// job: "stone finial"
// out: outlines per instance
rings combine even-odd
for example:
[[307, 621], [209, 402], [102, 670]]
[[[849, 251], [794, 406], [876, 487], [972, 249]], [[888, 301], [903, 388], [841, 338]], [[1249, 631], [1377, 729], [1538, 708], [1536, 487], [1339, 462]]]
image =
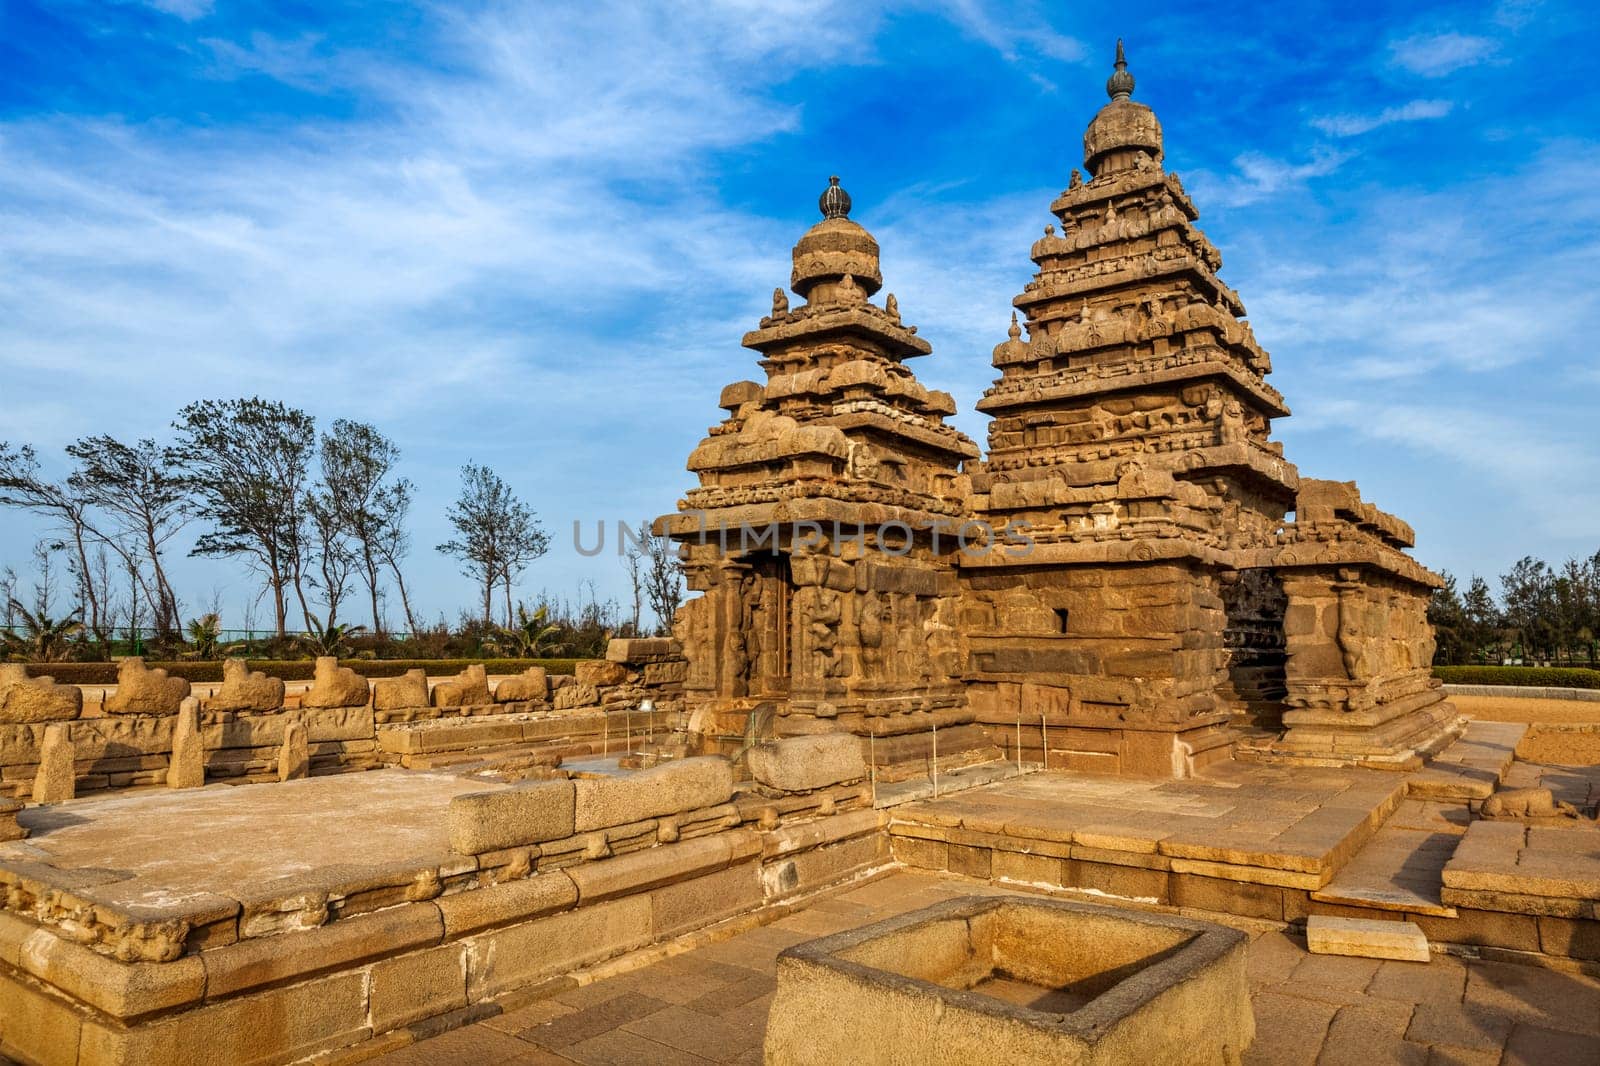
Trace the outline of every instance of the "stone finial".
[[1021, 328], [1018, 319], [1017, 311], [1013, 311], [1011, 317], [1011, 323], [1008, 332], [1009, 338], [1013, 341], [1019, 341], [1021, 334]]
[[40, 750], [40, 762], [32, 790], [32, 801], [37, 804], [63, 803], [75, 797], [75, 751], [69, 724], [59, 723], [46, 726]]
[[1120, 37], [1116, 45], [1115, 71], [1108, 80], [1106, 90], [1111, 100], [1126, 100], [1130, 98], [1135, 85], [1134, 77], [1128, 72], [1123, 41]]
[[840, 179], [837, 175], [829, 177], [829, 185], [819, 197], [819, 207], [824, 218], [848, 218], [851, 207], [851, 197], [840, 185]]

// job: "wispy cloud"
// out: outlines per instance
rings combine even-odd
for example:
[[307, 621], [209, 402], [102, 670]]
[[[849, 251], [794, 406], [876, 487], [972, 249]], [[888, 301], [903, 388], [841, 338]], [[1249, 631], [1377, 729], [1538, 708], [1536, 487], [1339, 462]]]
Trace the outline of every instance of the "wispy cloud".
[[193, 21], [204, 17], [212, 13], [214, 6], [214, 0], [142, 0], [145, 5], [158, 11], [175, 16], [186, 21]]
[[1252, 203], [1302, 187], [1310, 180], [1332, 174], [1352, 157], [1352, 153], [1319, 146], [1310, 153], [1310, 158], [1302, 162], [1291, 162], [1258, 152], [1243, 153], [1233, 159], [1233, 172], [1220, 175], [1198, 171], [1194, 176], [1197, 194], [1209, 203], [1225, 206], [1239, 206]]
[[1453, 106], [1452, 101], [1439, 99], [1418, 99], [1399, 106], [1387, 107], [1376, 113], [1355, 114], [1349, 113], [1318, 117], [1311, 120], [1312, 126], [1332, 136], [1343, 137], [1355, 136], [1395, 123], [1441, 118], [1449, 114]]
[[1419, 34], [1392, 42], [1389, 46], [1391, 61], [1394, 65], [1418, 75], [1430, 78], [1442, 77], [1460, 69], [1481, 63], [1494, 55], [1497, 47], [1494, 40], [1487, 37], [1447, 32], [1436, 34]]

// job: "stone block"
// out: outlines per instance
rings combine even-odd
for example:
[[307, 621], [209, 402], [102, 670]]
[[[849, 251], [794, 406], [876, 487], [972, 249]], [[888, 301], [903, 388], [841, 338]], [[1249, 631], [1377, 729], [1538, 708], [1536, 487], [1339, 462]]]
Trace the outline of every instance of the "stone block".
[[27, 836], [28, 830], [20, 826], [17, 821], [17, 816], [24, 808], [24, 804], [20, 801], [4, 796], [0, 796], [0, 842], [22, 839]]
[[718, 834], [655, 847], [602, 861], [579, 864], [565, 871], [577, 888], [580, 905], [651, 889], [664, 885], [693, 878], [728, 866], [733, 859], [729, 834]]
[[190, 683], [182, 678], [170, 677], [164, 668], [146, 669], [142, 657], [130, 657], [119, 661], [117, 688], [104, 700], [103, 709], [107, 714], [167, 715], [176, 712], [181, 701], [190, 694]]
[[324, 1051], [356, 1044], [372, 1034], [367, 1022], [367, 974], [357, 972], [336, 975], [268, 990], [124, 1028], [92, 1020], [84, 1023], [78, 1061], [83, 1066], [110, 1064], [182, 1063], [186, 1066], [257, 1066], [298, 1061]]
[[206, 1000], [213, 1000], [354, 965], [367, 960], [438, 943], [444, 932], [439, 910], [430, 902], [408, 904], [338, 920], [314, 929], [270, 937], [252, 938], [189, 957], [204, 964]]
[[492, 702], [485, 668], [481, 663], [468, 666], [456, 677], [435, 682], [431, 696], [432, 706], [442, 708], [455, 708], [486, 705]]
[[[64, 939], [48, 928], [35, 929], [19, 947], [19, 969], [114, 1017], [128, 1021], [158, 1011], [198, 1001], [204, 993], [207, 978], [198, 956], [190, 955], [168, 962], [121, 962]], [[0, 1030], [8, 1028], [10, 1004], [0, 1015]]]
[[553, 700], [553, 707], [557, 710], [568, 710], [582, 708], [590, 708], [598, 706], [600, 698], [595, 686], [585, 683], [573, 681], [556, 689]]
[[560, 839], [574, 834], [575, 784], [567, 779], [524, 783], [505, 789], [454, 796], [448, 805], [447, 820], [452, 850], [467, 855]]
[[257, 671], [251, 671], [246, 661], [240, 658], [227, 658], [223, 664], [223, 683], [213, 695], [202, 700], [202, 709], [213, 712], [272, 711], [284, 706], [285, 685], [282, 680]]
[[947, 867], [949, 846], [945, 841], [928, 840], [897, 834], [893, 834], [891, 840], [891, 848], [894, 858], [907, 866], [920, 869], [943, 870]]
[[655, 889], [649, 895], [652, 911], [652, 926], [655, 939], [664, 939], [758, 908], [765, 899], [759, 863], [747, 862], [720, 871]]
[[172, 788], [194, 788], [203, 786], [205, 774], [205, 744], [199, 718], [199, 700], [188, 696], [181, 705], [174, 728], [170, 761], [166, 776], [166, 784]]
[[69, 725], [64, 724], [52, 724], [45, 727], [45, 736], [40, 748], [40, 760], [33, 784], [32, 801], [36, 804], [51, 804], [65, 802], [74, 798], [76, 785], [75, 750]]
[[468, 946], [468, 1000], [475, 1003], [650, 943], [653, 938], [651, 898], [636, 894], [532, 921], [480, 933], [462, 942]]
[[445, 939], [452, 939], [481, 930], [524, 922], [577, 906], [578, 889], [565, 871], [556, 871], [440, 896], [434, 901], [443, 918]]
[[1191, 874], [1172, 874], [1169, 881], [1172, 903], [1179, 907], [1279, 921], [1284, 920], [1284, 889], [1274, 886], [1243, 883]]
[[993, 879], [1032, 885], [1043, 885], [1059, 888], [1065, 884], [1065, 860], [1055, 856], [996, 850], [991, 858]]
[[373, 683], [372, 703], [374, 711], [410, 710], [429, 706], [429, 689], [425, 670], [419, 668], [408, 671], [400, 677], [376, 679]]
[[1339, 955], [1400, 961], [1427, 962], [1431, 957], [1427, 939], [1420, 928], [1412, 922], [1376, 920], [1336, 917], [1315, 914], [1308, 917], [1306, 925], [1308, 950], [1314, 954]]
[[391, 958], [380, 960], [372, 965], [370, 999], [372, 1032], [379, 1034], [452, 1011], [466, 1006], [467, 949], [462, 944], [446, 944]]
[[498, 703], [541, 701], [549, 698], [549, 680], [545, 667], [534, 666], [526, 669], [523, 673], [502, 680], [497, 685], [494, 694], [494, 700]]
[[576, 663], [574, 669], [574, 676], [578, 684], [586, 684], [599, 688], [620, 685], [627, 681], [628, 671], [621, 663], [608, 660], [589, 660]]
[[747, 752], [747, 764], [754, 779], [767, 787], [786, 792], [806, 792], [834, 785], [858, 781], [868, 776], [862, 740], [850, 734], [832, 733], [813, 736], [794, 737], [758, 745]]
[[1546, 954], [1589, 961], [1600, 961], [1600, 920], [1579, 920], [1559, 917], [1541, 916], [1537, 920], [1541, 950]]
[[575, 779], [575, 832], [579, 833], [722, 804], [732, 797], [734, 786], [733, 764], [721, 756], [703, 756], [669, 762], [654, 768], [618, 777]]
[[886, 865], [892, 860], [887, 836], [879, 832], [816, 848], [769, 862], [762, 869], [762, 881], [766, 897], [770, 901], [796, 893], [807, 893], [844, 880], [861, 872]]
[[76, 685], [57, 685], [49, 675], [30, 679], [25, 665], [20, 664], [0, 664], [0, 723], [29, 723], [77, 719], [82, 714], [82, 692]]
[[368, 681], [350, 668], [339, 666], [337, 657], [321, 656], [316, 659], [314, 666], [314, 676], [312, 686], [301, 696], [300, 707], [316, 709], [358, 707], [368, 705], [371, 690]]
[[83, 1014], [73, 1008], [61, 997], [47, 994], [35, 983], [26, 981], [9, 973], [0, 973], [0, 1011], [0, 1053], [22, 1062], [37, 1063], [41, 1066], [76, 1066], [81, 1062], [87, 1064], [100, 1061], [79, 1058]]
[[608, 642], [606, 659], [612, 662], [631, 664], [645, 664], [676, 659], [683, 657], [683, 647], [676, 639], [669, 637], [651, 638], [615, 638]]

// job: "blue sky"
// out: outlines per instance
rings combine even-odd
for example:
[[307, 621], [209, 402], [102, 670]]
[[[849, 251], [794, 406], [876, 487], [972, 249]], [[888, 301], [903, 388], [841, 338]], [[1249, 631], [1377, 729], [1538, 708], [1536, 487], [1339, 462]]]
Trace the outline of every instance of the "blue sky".
[[[1125, 37], [1137, 93], [1165, 124], [1168, 168], [1183, 176], [1295, 414], [1275, 429], [1304, 475], [1358, 480], [1367, 498], [1413, 522], [1425, 564], [1493, 577], [1526, 552], [1556, 559], [1600, 549], [1600, 361], [1600, 122], [1600, 94], [1585, 57], [1600, 51], [1600, 18], [1587, 3], [1178, 5], [1134, 16], [1125, 5], [751, 0], [682, 3], [253, 4], [203, 0], [0, 3], [0, 440], [34, 443], [53, 465], [78, 435], [162, 436], [176, 409], [195, 398], [264, 394], [332, 418], [369, 419], [397, 440], [419, 491], [410, 578], [429, 617], [471, 603], [472, 589], [434, 551], [463, 461], [489, 463], [539, 510], [555, 545], [523, 584], [571, 596], [585, 579], [620, 599], [626, 585], [614, 555], [586, 560], [572, 549], [571, 525], [668, 512], [691, 482], [682, 462], [717, 415], [719, 387], [760, 372], [738, 339], [766, 309], [829, 174], [838, 173], [882, 247], [886, 286], [935, 349], [917, 374], [958, 397], [961, 428], [982, 440], [985, 422], [971, 407], [994, 374], [987, 360], [1032, 269], [1026, 253], [1081, 153], [1081, 132], [1104, 98], [1114, 38]], [[243, 572], [225, 562], [181, 561], [174, 576], [191, 609], [218, 592], [233, 606], [255, 595]], [[0, 516], [0, 560], [21, 568], [38, 528], [13, 513]]]

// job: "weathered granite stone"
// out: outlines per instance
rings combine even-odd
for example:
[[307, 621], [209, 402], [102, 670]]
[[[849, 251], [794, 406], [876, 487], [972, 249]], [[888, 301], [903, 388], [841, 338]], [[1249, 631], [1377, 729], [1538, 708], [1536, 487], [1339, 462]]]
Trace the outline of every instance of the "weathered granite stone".
[[25, 838], [28, 834], [28, 830], [17, 824], [17, 814], [25, 807], [21, 801], [6, 797], [0, 796], [0, 842]]
[[595, 686], [583, 682], [572, 681], [556, 690], [553, 703], [554, 709], [563, 710], [598, 706], [600, 698]]
[[40, 751], [40, 763], [36, 774], [32, 792], [33, 803], [50, 804], [64, 802], [74, 798], [76, 781], [75, 766], [75, 753], [69, 726], [65, 724], [53, 724], [45, 727], [45, 735]]
[[849, 734], [825, 734], [813, 736], [789, 738], [758, 745], [747, 753], [748, 768], [755, 780], [770, 788], [788, 792], [804, 792], [833, 785], [858, 781], [868, 776], [861, 739]]
[[24, 664], [0, 664], [0, 723], [26, 723], [76, 719], [82, 712], [82, 692], [75, 685], [57, 685], [49, 675], [31, 679]]
[[223, 664], [223, 682], [216, 692], [202, 701], [202, 709], [209, 711], [272, 711], [283, 707], [285, 686], [282, 680], [251, 669], [243, 658], [227, 658]]
[[436, 682], [432, 692], [432, 705], [441, 708], [454, 708], [485, 705], [491, 702], [485, 667], [479, 663], [466, 667], [457, 677]]
[[119, 662], [117, 687], [104, 701], [104, 711], [109, 714], [144, 714], [163, 715], [175, 713], [181, 701], [190, 694], [190, 684], [186, 679], [170, 677], [164, 668], [146, 669], [142, 657], [130, 657]]
[[399, 677], [376, 679], [373, 683], [373, 709], [379, 711], [406, 710], [427, 707], [429, 703], [429, 691], [425, 669], [412, 669]]
[[205, 774], [205, 744], [199, 718], [199, 701], [194, 697], [187, 697], [180, 706], [173, 734], [172, 749], [167, 775], [167, 785], [172, 788], [194, 788], [203, 786]]
[[545, 667], [534, 666], [528, 668], [521, 674], [504, 679], [497, 684], [494, 694], [494, 701], [498, 703], [541, 701], [549, 698], [549, 680]]
[[370, 692], [368, 681], [349, 668], [339, 666], [337, 658], [325, 656], [316, 658], [313, 685], [301, 698], [301, 707], [321, 709], [363, 706], [367, 704]]
[[574, 787], [571, 781], [559, 780], [520, 784], [512, 788], [457, 796], [450, 801], [447, 817], [452, 851], [469, 855], [569, 837], [574, 833]]
[[278, 757], [277, 775], [280, 782], [309, 776], [309, 753], [307, 731], [298, 714], [285, 724], [283, 738]]
[[720, 756], [703, 756], [669, 762], [649, 770], [642, 770], [619, 777], [581, 778], [574, 781], [575, 795], [574, 831], [580, 833], [725, 803], [733, 794], [734, 776], [732, 763]]
[[1428, 962], [1431, 958], [1428, 939], [1414, 922], [1359, 919], [1312, 914], [1306, 921], [1307, 949], [1314, 954], [1328, 954], [1403, 961]]
[[575, 664], [574, 675], [580, 683], [588, 684], [599, 688], [623, 684], [627, 679], [627, 670], [621, 663], [605, 660], [589, 660]]

